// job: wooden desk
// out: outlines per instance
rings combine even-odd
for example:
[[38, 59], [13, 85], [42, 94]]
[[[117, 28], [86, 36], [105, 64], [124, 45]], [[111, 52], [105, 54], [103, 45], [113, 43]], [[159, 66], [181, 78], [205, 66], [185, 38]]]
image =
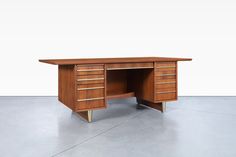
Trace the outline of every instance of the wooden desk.
[[92, 111], [96, 109], [103, 109], [107, 107], [107, 100], [121, 98], [136, 97], [138, 104], [143, 104], [161, 111], [164, 112], [165, 108], [165, 102], [177, 100], [178, 95], [177, 84], [177, 61], [190, 61], [193, 59], [187, 58], [177, 58], [155, 57], [138, 57], [136, 58], [101, 58], [79, 59], [62, 59], [38, 60], [41, 62], [58, 65], [59, 73], [58, 77], [59, 81], [59, 100], [65, 105], [75, 112], [76, 112], [89, 122], [92, 122]]

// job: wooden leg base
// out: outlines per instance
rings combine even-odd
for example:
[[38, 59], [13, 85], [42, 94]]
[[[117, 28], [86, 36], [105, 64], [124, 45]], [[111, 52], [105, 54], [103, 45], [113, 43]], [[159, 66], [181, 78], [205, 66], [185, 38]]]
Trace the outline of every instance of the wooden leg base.
[[79, 115], [89, 122], [92, 122], [92, 117], [93, 111], [91, 110], [87, 110], [89, 111], [85, 111], [77, 112]]
[[165, 112], [166, 110], [166, 106], [165, 102], [155, 103], [147, 101], [140, 99], [137, 98], [138, 107], [140, 103], [141, 104], [142, 104], [147, 106], [161, 111], [161, 112]]

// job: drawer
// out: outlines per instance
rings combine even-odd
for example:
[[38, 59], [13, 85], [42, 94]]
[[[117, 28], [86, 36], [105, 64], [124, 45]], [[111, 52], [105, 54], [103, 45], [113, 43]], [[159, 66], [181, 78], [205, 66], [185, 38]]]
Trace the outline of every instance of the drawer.
[[161, 69], [156, 69], [156, 71], [155, 71], [157, 76], [160, 76], [164, 74], [164, 75], [167, 74], [176, 74], [176, 68], [163, 68]]
[[156, 83], [161, 82], [171, 82], [176, 81], [176, 75], [159, 75], [161, 76], [156, 76], [155, 79]]
[[104, 70], [93, 70], [91, 71], [77, 71], [77, 75], [81, 76], [82, 75], [104, 75]]
[[80, 71], [85, 71], [90, 70], [91, 71], [96, 70], [94, 71], [99, 70], [104, 70], [104, 65], [98, 64], [88, 64], [86, 65], [77, 65], [77, 70]]
[[87, 65], [77, 65], [76, 68], [77, 75], [104, 75], [104, 65], [96, 64], [89, 64]]
[[87, 89], [77, 90], [76, 94], [76, 98], [79, 99], [85, 99], [97, 97], [104, 97], [105, 93], [104, 92], [104, 88], [91, 88]]
[[153, 68], [153, 64], [152, 62], [150, 63], [127, 63], [111, 64], [107, 64], [107, 70], [112, 70], [127, 69], [140, 69], [149, 68]]
[[97, 89], [101, 89], [104, 88], [104, 83], [96, 83], [94, 84], [77, 84], [77, 90], [82, 90], [91, 89], [95, 89], [93, 88]]
[[77, 79], [87, 79], [100, 78], [104, 78], [104, 75], [80, 75], [82, 76], [77, 76]]
[[99, 84], [104, 83], [104, 78], [92, 78], [88, 79], [77, 79], [77, 84], [81, 85], [88, 84]]
[[85, 101], [77, 101], [76, 105], [76, 109], [77, 111], [80, 110], [92, 109], [97, 108], [103, 108], [105, 107], [105, 103], [104, 98], [100, 98], [100, 99], [89, 100]]
[[156, 62], [156, 68], [158, 69], [167, 68], [171, 68], [176, 67], [176, 62]]
[[168, 84], [156, 84], [155, 87], [156, 91], [159, 91], [167, 89], [173, 90], [171, 89], [176, 89], [176, 83], [170, 83]]
[[177, 98], [176, 92], [164, 92], [162, 93], [156, 93], [156, 100], [159, 101], [165, 101], [172, 100], [176, 100]]

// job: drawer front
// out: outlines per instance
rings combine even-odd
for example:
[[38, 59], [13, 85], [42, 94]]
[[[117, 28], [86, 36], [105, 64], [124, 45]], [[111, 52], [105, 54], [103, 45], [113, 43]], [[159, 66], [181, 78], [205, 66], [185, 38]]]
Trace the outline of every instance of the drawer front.
[[176, 74], [176, 68], [162, 68], [160, 69], [156, 69], [156, 75], [159, 76], [165, 75], [168, 74]]
[[87, 110], [97, 108], [103, 108], [105, 107], [105, 103], [104, 98], [100, 98], [100, 99], [89, 100], [85, 101], [77, 101], [76, 105], [76, 109], [77, 111], [82, 110]]
[[176, 62], [156, 62], [156, 67], [157, 69], [168, 68], [173, 68], [174, 67], [175, 69], [176, 65]]
[[98, 83], [96, 84], [77, 84], [77, 90], [83, 90], [90, 89], [93, 88], [91, 89], [97, 88], [97, 89], [101, 88], [99, 89], [104, 88], [105, 88], [104, 85], [104, 83]]
[[159, 91], [163, 91], [176, 90], [176, 83], [172, 83], [170, 84], [157, 84], [156, 83], [155, 88], [157, 92]]
[[112, 64], [107, 64], [107, 70], [112, 70], [127, 69], [138, 69], [149, 68], [153, 68], [153, 64], [152, 62], [150, 63], [128, 63]]
[[77, 76], [77, 79], [86, 79], [99, 78], [105, 78], [104, 75], [80, 75], [82, 76]]
[[77, 65], [76, 67], [77, 75], [104, 75], [104, 65], [98, 64], [90, 64], [92, 65], [88, 64], [90, 65]]
[[155, 77], [156, 82], [171, 82], [176, 81], [176, 75], [170, 75], [172, 76], [168, 75], [170, 76], [165, 75], [167, 76], [156, 76], [156, 79]]
[[77, 71], [77, 75], [81, 76], [82, 75], [104, 75], [104, 70], [96, 70], [94, 71]]
[[89, 79], [77, 79], [77, 84], [81, 85], [90, 84], [97, 84], [104, 83], [104, 78], [98, 78], [94, 79], [93, 78]]
[[81, 88], [76, 92], [77, 94], [77, 100], [85, 99], [94, 98], [100, 97], [104, 97], [104, 88], [93, 88], [81, 89]]
[[80, 71], [93, 70], [91, 71], [96, 70], [94, 71], [99, 70], [104, 70], [104, 65], [98, 64], [88, 64], [84, 65], [77, 65], [77, 70]]
[[170, 92], [156, 93], [156, 99], [157, 101], [161, 101], [176, 100], [177, 98], [177, 93], [175, 92], [171, 92], [170, 90]]

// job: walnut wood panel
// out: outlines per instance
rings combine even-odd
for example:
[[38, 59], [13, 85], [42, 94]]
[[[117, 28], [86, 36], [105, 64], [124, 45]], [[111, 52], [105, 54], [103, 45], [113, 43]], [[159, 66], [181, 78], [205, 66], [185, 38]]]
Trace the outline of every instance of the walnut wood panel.
[[76, 111], [86, 110], [95, 109], [101, 108], [105, 108], [105, 103], [104, 99], [100, 99], [102, 100], [96, 100], [84, 101], [76, 102]]
[[164, 93], [156, 93], [156, 97], [157, 101], [163, 101], [176, 100], [177, 99], [176, 94], [176, 92], [172, 92], [170, 91], [167, 93], [168, 92]]
[[137, 69], [133, 70], [128, 70], [128, 91], [132, 91], [135, 92], [135, 95], [137, 98], [149, 101], [154, 101], [154, 69]]
[[167, 82], [169, 80], [174, 80], [175, 82], [176, 78], [176, 72], [175, 75], [170, 75], [160, 76], [156, 76], [155, 79], [159, 81], [160, 79], [160, 82], [164, 82], [162, 81]]
[[156, 62], [156, 68], [163, 68], [176, 67], [176, 62]]
[[104, 70], [98, 70], [94, 71], [75, 71], [78, 73], [76, 74], [80, 76], [83, 75], [104, 75]]
[[77, 75], [76, 79], [84, 79], [97, 78], [105, 78], [105, 76], [103, 75], [98, 75], [100, 74], [96, 75], [81, 75], [79, 76]]
[[104, 89], [88, 89], [86, 90], [78, 90], [76, 93], [76, 99], [82, 99], [93, 98], [100, 97], [104, 97]]
[[127, 70], [116, 70], [112, 71], [107, 71], [106, 84], [107, 88], [106, 89], [108, 97], [110, 95], [116, 95], [118, 94], [127, 93]]
[[110, 100], [111, 99], [124, 98], [134, 97], [135, 95], [135, 93], [133, 92], [127, 92], [129, 93], [124, 93], [120, 94], [112, 95], [107, 96], [107, 99]]
[[165, 84], [156, 84], [155, 86], [156, 90], [169, 89], [176, 89], [176, 83], [167, 83]]
[[107, 70], [111, 70], [124, 69], [140, 69], [149, 68], [153, 68], [153, 64], [152, 62], [150, 63], [121, 63], [107, 64]]
[[161, 88], [163, 89], [157, 88], [155, 89], [156, 93], [160, 93], [165, 92], [172, 91], [176, 92], [177, 88], [176, 90], [176, 87], [171, 87], [173, 88]]
[[59, 101], [60, 101], [68, 107], [73, 110], [74, 110], [75, 94], [75, 83], [74, 66], [72, 65], [59, 65], [58, 70], [58, 87], [59, 87], [58, 91]]
[[115, 63], [127, 63], [144, 62], [159, 62], [176, 61], [190, 61], [193, 59], [189, 58], [179, 58], [161, 57], [128, 57], [124, 58], [88, 58], [70, 59], [41, 59], [38, 61], [51, 64], [63, 65], [67, 65], [84, 64], [93, 64]]
[[103, 79], [95, 80], [90, 80], [78, 81], [77, 79], [77, 84], [81, 85], [88, 84], [95, 84], [104, 83], [104, 77]]
[[159, 76], [161, 77], [158, 76], [156, 77], [155, 78], [155, 79], [157, 83], [166, 82], [176, 82], [176, 76]]
[[167, 74], [176, 74], [176, 68], [166, 68], [164, 69], [158, 69], [156, 70], [156, 74], [160, 76], [160, 75]]
[[85, 65], [77, 65], [77, 71], [81, 71], [80, 70], [82, 71], [91, 70], [104, 70], [104, 65], [102, 64], [89, 64]]
[[101, 87], [105, 88], [105, 84], [103, 83], [99, 83], [97, 84], [77, 84], [77, 90], [87, 88], [96, 88], [100, 87], [101, 89]]

